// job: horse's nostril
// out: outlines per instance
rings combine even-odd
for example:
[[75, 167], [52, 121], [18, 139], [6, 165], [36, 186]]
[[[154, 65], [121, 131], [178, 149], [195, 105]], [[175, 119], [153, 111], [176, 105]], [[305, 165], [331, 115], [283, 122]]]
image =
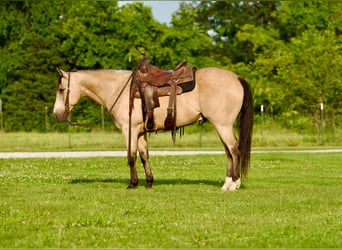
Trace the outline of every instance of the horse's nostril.
[[63, 115], [55, 114], [54, 115], [54, 116], [57, 122], [61, 122], [65, 121], [64, 116]]

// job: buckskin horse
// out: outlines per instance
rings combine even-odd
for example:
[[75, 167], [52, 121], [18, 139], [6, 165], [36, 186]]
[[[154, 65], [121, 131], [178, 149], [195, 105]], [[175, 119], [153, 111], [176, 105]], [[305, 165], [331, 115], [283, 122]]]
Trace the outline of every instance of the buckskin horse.
[[[176, 124], [177, 128], [195, 123], [202, 117], [209, 121], [216, 129], [223, 144], [228, 161], [225, 180], [221, 191], [233, 191], [239, 188], [241, 184], [241, 177], [245, 177], [248, 172], [250, 161], [251, 142], [253, 123], [253, 103], [251, 91], [247, 82], [233, 72], [213, 67], [208, 67], [195, 70], [196, 85], [192, 91], [177, 96], [177, 111]], [[58, 69], [60, 74], [53, 114], [58, 122], [69, 121], [69, 114], [73, 108], [83, 96], [87, 96], [106, 108], [111, 114], [117, 127], [121, 129], [126, 141], [128, 152], [128, 164], [130, 168], [130, 182], [128, 188], [135, 188], [139, 182], [135, 165], [138, 152], [145, 171], [147, 188], [152, 187], [153, 177], [150, 165], [146, 131], [141, 108], [142, 101], [136, 97], [133, 101], [134, 107], [129, 117], [130, 89], [127, 83], [133, 71], [115, 70], [83, 70], [72, 72], [68, 72]], [[159, 97], [159, 107], [154, 109], [154, 119], [156, 130], [165, 130], [164, 120], [167, 115], [167, 109], [169, 100], [169, 96]], [[239, 140], [235, 137], [233, 126], [236, 119], [238, 119]]]

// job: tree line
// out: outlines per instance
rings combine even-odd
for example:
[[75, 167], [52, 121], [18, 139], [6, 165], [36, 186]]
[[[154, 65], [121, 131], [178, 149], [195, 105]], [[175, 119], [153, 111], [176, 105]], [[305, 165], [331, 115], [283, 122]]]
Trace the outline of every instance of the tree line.
[[[66, 70], [91, 69], [133, 69], [138, 61], [142, 52], [146, 53], [151, 63], [161, 68], [171, 69], [179, 62], [184, 59], [198, 68], [209, 66], [213, 66], [232, 70], [247, 79], [251, 86], [254, 98], [254, 107], [257, 121], [263, 105], [264, 112], [285, 127], [301, 129], [326, 126], [335, 131], [341, 125], [342, 101], [342, 3], [334, 1], [203, 1], [183, 2], [174, 14], [170, 25], [160, 23], [154, 19], [151, 9], [139, 2], [130, 2], [120, 7], [116, 1], [0, 1], [0, 97], [2, 101], [3, 125], [5, 131], [62, 131], [68, 128], [55, 122], [52, 113], [58, 76], [55, 68], [60, 67]], [[85, 99], [73, 113], [73, 118], [82, 121], [98, 116], [100, 107]], [[111, 119], [107, 114], [106, 119]]]

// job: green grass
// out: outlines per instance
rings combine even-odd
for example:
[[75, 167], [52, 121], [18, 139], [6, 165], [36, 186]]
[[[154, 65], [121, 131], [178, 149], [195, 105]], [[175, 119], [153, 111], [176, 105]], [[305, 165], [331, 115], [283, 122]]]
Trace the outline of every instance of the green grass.
[[0, 159], [0, 247], [7, 248], [108, 248], [128, 248], [225, 247], [254, 247], [313, 248], [342, 247], [342, 176], [341, 169], [342, 155], [333, 153], [325, 154], [296, 154], [270, 153], [270, 154], [252, 154], [252, 165], [248, 181], [244, 181], [241, 189], [236, 192], [221, 193], [220, 189], [224, 179], [226, 161], [224, 155], [163, 157], [152, 157], [151, 161], [155, 179], [155, 186], [150, 190], [146, 190], [142, 167], [138, 164], [140, 182], [137, 190], [125, 190], [129, 180], [129, 170], [124, 157], [112, 158], [51, 159]]
[[[125, 140], [120, 130], [115, 132], [63, 133], [0, 133], [0, 152], [29, 151], [71, 151], [94, 150], [125, 150]], [[190, 127], [189, 129], [185, 128], [185, 135], [181, 137], [177, 136], [175, 145], [173, 145], [170, 132], [164, 132], [152, 133], [148, 135], [149, 146], [150, 150], [177, 150], [188, 149], [195, 150], [223, 150], [222, 144], [216, 132], [207, 128]], [[342, 132], [337, 134], [335, 140], [331, 142], [327, 141], [324, 145], [316, 143], [315, 139], [315, 135], [304, 134], [277, 128], [260, 130], [260, 128], [256, 128], [253, 137], [253, 142], [252, 144], [254, 148], [298, 148], [327, 147], [332, 148], [341, 147], [342, 137]]]

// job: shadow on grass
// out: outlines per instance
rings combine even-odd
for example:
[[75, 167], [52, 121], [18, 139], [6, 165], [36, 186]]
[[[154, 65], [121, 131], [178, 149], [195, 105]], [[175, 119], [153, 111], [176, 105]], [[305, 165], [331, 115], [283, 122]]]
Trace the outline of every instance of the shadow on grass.
[[[153, 185], [153, 186], [170, 185], [200, 185], [215, 186], [220, 187], [223, 183], [219, 181], [209, 180], [179, 179], [155, 179]], [[107, 183], [112, 183], [129, 184], [130, 179], [124, 178], [77, 178], [72, 180], [68, 183], [72, 184], [76, 184]], [[145, 178], [141, 180], [139, 180], [139, 186], [145, 186], [146, 182]]]
[[221, 182], [212, 180], [195, 179], [185, 179], [181, 178], [183, 179], [156, 179], [153, 184], [154, 186], [165, 185], [199, 185], [216, 186], [220, 186]]
[[129, 179], [125, 179], [115, 178], [117, 179], [111, 178], [77, 178], [70, 181], [69, 184], [79, 184], [96, 183], [128, 183], [129, 181]]
[[[211, 186], [216, 187], [220, 189], [224, 183], [223, 181], [215, 180], [204, 180], [182, 179], [158, 179], [154, 181], [153, 186], [170, 185], [195, 185], [202, 186], [200, 185]], [[241, 184], [240, 189], [244, 189], [247, 187], [243, 184]], [[144, 183], [145, 185], [145, 180]]]

